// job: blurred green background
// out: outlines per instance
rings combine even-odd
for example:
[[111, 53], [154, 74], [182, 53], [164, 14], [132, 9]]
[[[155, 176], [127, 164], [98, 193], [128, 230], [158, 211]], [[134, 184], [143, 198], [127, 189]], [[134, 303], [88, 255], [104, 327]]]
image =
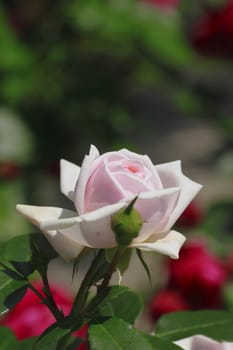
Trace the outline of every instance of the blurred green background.
[[[79, 164], [92, 142], [102, 151], [127, 147], [140, 153], [148, 153], [155, 163], [179, 159], [183, 160], [186, 173], [195, 180], [203, 183], [205, 187], [198, 200], [206, 215], [205, 232], [216, 238], [221, 250], [232, 242], [232, 144], [233, 126], [232, 122], [233, 106], [233, 29], [226, 27], [222, 32], [219, 26], [222, 22], [214, 20], [203, 24], [208, 15], [222, 13], [227, 6], [232, 6], [232, 1], [216, 0], [171, 1], [150, 0], [57, 0], [52, 2], [47, 0], [1, 0], [0, 5], [0, 221], [0, 239], [4, 240], [13, 235], [25, 233], [28, 225], [15, 213], [15, 204], [20, 202], [38, 205], [62, 205], [64, 200], [59, 193], [58, 162], [61, 157]], [[233, 23], [233, 17], [229, 17], [228, 23]]]

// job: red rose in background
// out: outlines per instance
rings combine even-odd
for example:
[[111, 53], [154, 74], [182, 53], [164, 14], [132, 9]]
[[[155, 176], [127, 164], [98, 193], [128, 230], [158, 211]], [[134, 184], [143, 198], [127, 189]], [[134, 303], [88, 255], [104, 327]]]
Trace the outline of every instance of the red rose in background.
[[226, 281], [226, 273], [223, 264], [218, 258], [208, 251], [204, 243], [200, 241], [193, 241], [186, 245], [181, 250], [180, 258], [177, 260], [170, 260], [168, 264], [169, 277], [171, 286], [178, 289], [186, 298], [192, 306], [192, 308], [200, 308], [204, 307], [215, 308], [221, 306], [221, 291], [223, 286]]
[[12, 180], [16, 178], [20, 175], [22, 169], [21, 169], [20, 165], [17, 164], [13, 162], [0, 162], [0, 179], [7, 180]]
[[[28, 338], [35, 336], [39, 336], [47, 328], [55, 322], [55, 319], [49, 310], [46, 305], [42, 304], [42, 303], [38, 296], [32, 291], [28, 289], [24, 297], [7, 315], [0, 324], [10, 328], [14, 333], [16, 337], [20, 340]], [[65, 291], [58, 287], [52, 286], [51, 289], [54, 299], [58, 307], [63, 311], [64, 315], [66, 315], [70, 312], [73, 302], [73, 298]], [[74, 334], [82, 338], [87, 338], [87, 326], [85, 325], [78, 331]], [[33, 286], [43, 295], [42, 288], [42, 284], [37, 282]], [[89, 350], [85, 342], [79, 346], [77, 350]]]
[[199, 224], [200, 224], [203, 218], [203, 213], [200, 207], [194, 202], [192, 202], [184, 211], [178, 220], [176, 224], [183, 227], [188, 228], [193, 228]]
[[143, 1], [153, 5], [155, 5], [164, 9], [172, 9], [177, 7], [179, 3], [179, 0], [143, 0]]
[[211, 12], [207, 14], [196, 22], [191, 29], [191, 41], [193, 45], [200, 53], [227, 58], [233, 58], [233, 0], [229, 0], [226, 5], [222, 8]]
[[152, 318], [152, 319], [156, 320], [162, 315], [166, 313], [182, 310], [185, 310], [189, 308], [187, 303], [185, 299], [178, 291], [170, 290], [164, 290], [155, 295], [150, 305], [150, 314]]

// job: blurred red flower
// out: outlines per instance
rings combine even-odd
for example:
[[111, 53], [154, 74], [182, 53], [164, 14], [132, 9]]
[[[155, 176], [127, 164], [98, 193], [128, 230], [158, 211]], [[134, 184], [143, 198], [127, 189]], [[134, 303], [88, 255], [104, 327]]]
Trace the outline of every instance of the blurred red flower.
[[[20, 340], [28, 338], [42, 334], [45, 330], [47, 328], [55, 322], [55, 319], [49, 310], [46, 305], [42, 304], [40, 298], [29, 288], [21, 301], [8, 313], [1, 323], [3, 325], [10, 328], [14, 333], [16, 337]], [[55, 286], [52, 286], [51, 289], [54, 299], [58, 307], [63, 311], [64, 315], [66, 315], [70, 312], [73, 302], [73, 298], [64, 290]], [[87, 326], [85, 325], [78, 331], [74, 334], [82, 338], [87, 338]], [[42, 294], [44, 294], [42, 290], [42, 284], [39, 282], [35, 282], [34, 287]], [[85, 342], [79, 346], [77, 350], [89, 350]]]
[[192, 202], [184, 211], [178, 220], [176, 224], [185, 228], [193, 228], [199, 224], [200, 224], [203, 218], [203, 213], [200, 207], [196, 202]]
[[225, 6], [217, 10], [214, 10], [208, 13], [197, 21], [194, 24], [191, 29], [191, 41], [193, 45], [199, 52], [203, 54], [221, 57], [226, 58], [233, 58], [233, 0], [229, 0]]
[[21, 168], [19, 165], [13, 162], [1, 162], [0, 165], [0, 179], [7, 180], [12, 180], [16, 178], [20, 175], [22, 169]]
[[155, 295], [151, 302], [149, 310], [150, 310], [150, 314], [153, 320], [157, 320], [160, 316], [166, 313], [182, 310], [185, 310], [189, 308], [187, 303], [185, 299], [178, 291], [172, 290], [164, 290]]
[[178, 260], [170, 260], [168, 264], [169, 282], [171, 286], [178, 289], [182, 293], [192, 308], [200, 308], [204, 307], [209, 308], [214, 308], [221, 307], [221, 291], [227, 277], [224, 267], [221, 261], [208, 250], [204, 242], [200, 241], [193, 241], [184, 246], [181, 250], [180, 257]]

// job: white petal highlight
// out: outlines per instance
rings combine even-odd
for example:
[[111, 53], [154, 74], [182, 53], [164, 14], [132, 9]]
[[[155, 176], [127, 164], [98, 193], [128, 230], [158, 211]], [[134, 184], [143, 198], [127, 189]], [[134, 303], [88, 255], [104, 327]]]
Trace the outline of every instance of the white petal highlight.
[[176, 260], [179, 256], [179, 252], [181, 247], [185, 241], [186, 239], [182, 234], [173, 230], [167, 233], [151, 235], [150, 240], [139, 243], [132, 242], [131, 247], [139, 248], [139, 249], [147, 251], [153, 251], [158, 252], [162, 254], [167, 255]]
[[[23, 205], [17, 204], [16, 208], [19, 213], [25, 217], [40, 229], [44, 222], [48, 221], [59, 222], [59, 219], [64, 220], [61, 218], [68, 218], [77, 214], [74, 212], [60, 208], [52, 207], [43, 207], [35, 206]], [[67, 262], [77, 257], [83, 248], [73, 237], [66, 236], [58, 230], [48, 229], [41, 229], [50, 243], [60, 256], [61, 255]]]
[[135, 240], [136, 242], [140, 242], [145, 240], [151, 235], [155, 233], [159, 233], [167, 231], [164, 228], [168, 221], [170, 214], [173, 210], [177, 202], [179, 194], [179, 188], [170, 188], [162, 190], [153, 192], [146, 192], [139, 194], [138, 198], [135, 204], [135, 209], [139, 211], [144, 222], [141, 230], [139, 236]]
[[190, 203], [200, 190], [203, 186], [191, 180], [183, 174], [180, 165], [180, 161], [176, 161], [174, 162], [166, 163], [155, 166], [156, 170], [157, 170], [164, 187], [164, 188], [175, 187], [180, 187], [180, 193], [177, 204], [175, 208], [171, 214], [168, 222], [165, 228], [168, 231], [174, 224], [185, 209]]
[[89, 246], [97, 248], [109, 248], [113, 247], [117, 245], [114, 232], [111, 229], [111, 217], [118, 211], [123, 208], [127, 206], [126, 202], [123, 201], [94, 211], [81, 216], [82, 220], [80, 224], [81, 230], [86, 243]]
[[43, 231], [43, 232], [45, 236], [56, 251], [65, 261], [69, 262], [78, 257], [79, 253], [80, 254], [84, 247], [81, 245], [76, 241], [67, 235], [66, 235], [59, 231]]
[[97, 148], [93, 145], [91, 145], [89, 153], [89, 155], [86, 155], [84, 159], [82, 164], [81, 169], [77, 183], [75, 188], [74, 199], [76, 208], [79, 214], [83, 214], [84, 212], [84, 202], [85, 188], [90, 174], [90, 170], [92, 166], [95, 159], [99, 156], [99, 152]]
[[61, 192], [71, 200], [73, 201], [74, 197], [74, 192], [75, 188], [79, 175], [80, 171], [80, 167], [76, 165], [75, 164], [61, 158], [60, 163], [60, 188]]
[[128, 205], [124, 202], [119, 202], [119, 203], [101, 208], [92, 212], [82, 215], [78, 217], [76, 216], [69, 218], [60, 219], [54, 220], [46, 220], [42, 223], [40, 223], [40, 228], [44, 231], [51, 230], [59, 233], [73, 240], [79, 244], [90, 247], [99, 248], [109, 248], [113, 247], [117, 245], [114, 232], [111, 229], [111, 219], [112, 215], [121, 209]]

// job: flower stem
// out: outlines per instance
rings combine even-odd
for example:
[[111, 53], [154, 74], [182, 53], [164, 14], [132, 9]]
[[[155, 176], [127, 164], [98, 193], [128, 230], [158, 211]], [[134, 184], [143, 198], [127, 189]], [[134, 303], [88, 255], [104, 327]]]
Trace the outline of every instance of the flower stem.
[[43, 282], [44, 286], [44, 290], [47, 300], [47, 305], [49, 305], [50, 310], [53, 314], [55, 318], [57, 321], [64, 317], [64, 316], [61, 310], [59, 310], [55, 301], [49, 285], [49, 280], [48, 282], [47, 274], [43, 274], [42, 277]]
[[98, 292], [102, 291], [104, 289], [108, 286], [109, 283], [113, 273], [114, 273], [118, 262], [120, 258], [121, 257], [124, 250], [124, 248], [120, 247], [118, 247], [114, 255], [106, 273], [102, 282], [99, 288]]
[[74, 301], [72, 310], [72, 314], [77, 315], [83, 311], [81, 310], [84, 310], [89, 290], [92, 285], [98, 271], [103, 262], [103, 258], [105, 257], [105, 253], [104, 249], [100, 249], [95, 257], [92, 262], [82, 282]]

